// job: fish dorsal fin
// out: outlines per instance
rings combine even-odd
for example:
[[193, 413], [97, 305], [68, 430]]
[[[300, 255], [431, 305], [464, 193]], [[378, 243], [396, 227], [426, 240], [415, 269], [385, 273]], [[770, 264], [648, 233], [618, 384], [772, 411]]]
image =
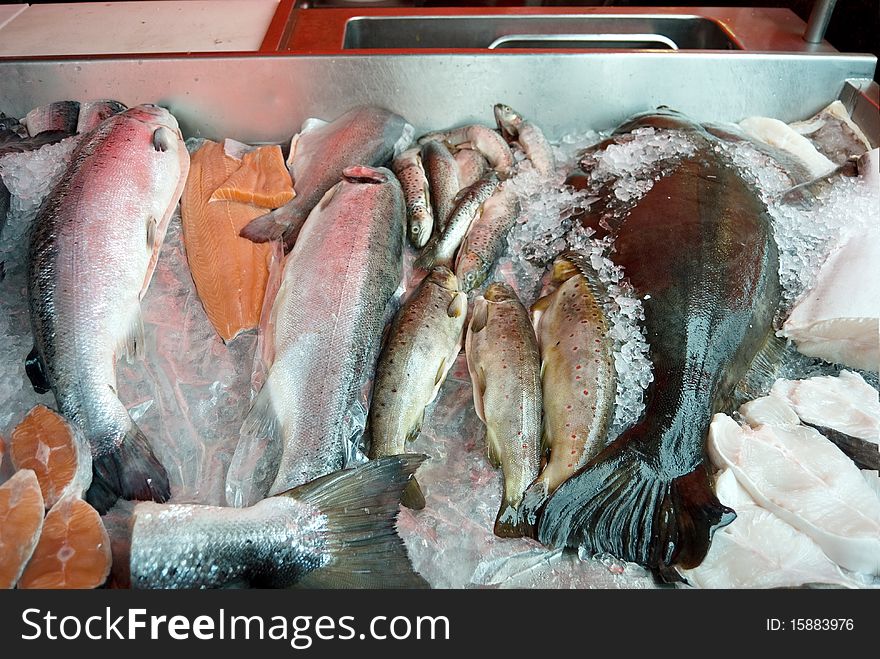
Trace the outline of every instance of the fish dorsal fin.
[[[608, 295], [605, 286], [600, 280], [596, 270], [587, 256], [579, 252], [572, 251], [568, 251], [561, 254], [560, 258], [570, 263], [583, 278], [591, 292], [596, 299], [600, 304], [607, 301]], [[554, 262], [554, 279], [556, 265]]]
[[26, 358], [25, 363], [26, 372], [35, 392], [40, 394], [47, 393], [51, 389], [46, 370], [45, 365], [35, 345]]
[[125, 334], [122, 338], [116, 352], [117, 357], [124, 356], [127, 362], [131, 363], [144, 355], [144, 330], [140, 305], [138, 304]]
[[458, 318], [463, 316], [467, 310], [467, 296], [461, 292], [457, 292], [448, 306], [447, 311], [448, 316], [452, 318]]

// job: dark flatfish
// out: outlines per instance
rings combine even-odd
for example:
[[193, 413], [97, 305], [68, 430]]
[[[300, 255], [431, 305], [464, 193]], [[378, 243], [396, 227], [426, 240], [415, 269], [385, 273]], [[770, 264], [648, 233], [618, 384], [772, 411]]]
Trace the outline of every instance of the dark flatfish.
[[771, 322], [779, 301], [778, 257], [766, 208], [733, 167], [714, 150], [715, 138], [680, 115], [666, 112], [627, 122], [626, 130], [647, 126], [687, 131], [697, 151], [658, 181], [639, 203], [607, 228], [616, 235], [614, 258], [643, 299], [646, 331], [654, 367], [654, 382], [646, 393], [646, 409], [641, 420], [561, 485], [540, 513], [538, 537], [545, 545], [583, 547], [593, 552], [608, 552], [623, 559], [660, 569], [675, 564], [690, 568], [702, 562], [714, 531], [732, 521], [736, 515], [717, 500], [709, 481], [705, 443], [712, 414], [729, 408], [733, 391], [770, 334]]

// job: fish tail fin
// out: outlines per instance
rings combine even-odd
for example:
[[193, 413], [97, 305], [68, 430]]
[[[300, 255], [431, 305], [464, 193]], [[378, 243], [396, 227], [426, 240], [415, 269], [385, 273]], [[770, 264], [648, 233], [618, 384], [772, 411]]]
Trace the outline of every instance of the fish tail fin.
[[546, 482], [543, 478], [539, 477], [525, 490], [520, 507], [521, 513], [531, 526], [531, 530], [530, 537], [535, 537], [535, 526], [538, 514], [549, 498], [550, 494]]
[[277, 475], [283, 448], [280, 432], [279, 418], [273, 404], [270, 392], [271, 374], [258, 394], [240, 429], [239, 440], [227, 473], [225, 492], [227, 504], [236, 507], [249, 506], [266, 497]]
[[242, 228], [239, 235], [253, 242], [260, 243], [283, 239], [286, 249], [292, 247], [306, 218], [298, 210], [299, 206], [296, 199], [281, 207], [254, 219]]
[[436, 242], [432, 238], [425, 246], [422, 251], [413, 263], [413, 267], [430, 272], [438, 263], [434, 247]]
[[538, 539], [545, 545], [557, 547], [584, 547], [592, 553], [609, 553], [619, 558], [653, 568], [676, 565], [688, 568], [698, 566], [705, 557], [714, 531], [735, 520], [735, 513], [720, 503], [711, 488], [706, 468], [701, 465], [690, 473], [674, 478], [660, 477], [638, 452], [625, 448], [609, 455], [614, 445], [606, 451], [607, 457], [582, 468], [556, 490], [540, 513]]
[[309, 588], [403, 588], [427, 587], [425, 580], [414, 572], [404, 545], [395, 528], [402, 493], [425, 456], [413, 454], [400, 454], [372, 460], [353, 469], [334, 472], [293, 489], [283, 494], [315, 506], [326, 519], [325, 540], [330, 559], [324, 566], [307, 575], [297, 586]]
[[401, 503], [408, 508], [415, 510], [420, 510], [424, 508], [426, 504], [425, 498], [420, 486], [414, 475], [407, 484], [402, 493], [401, 498]]
[[86, 500], [102, 515], [109, 510], [118, 499], [164, 502], [170, 498], [170, 487], [167, 472], [154, 454], [147, 438], [133, 420], [121, 443], [110, 452], [103, 455], [93, 456], [93, 475], [91, 485], [86, 495]]
[[532, 537], [534, 533], [533, 524], [529, 522], [521, 501], [518, 505], [515, 505], [505, 499], [503, 499], [494, 524], [494, 534], [499, 537], [507, 538], [528, 537]]

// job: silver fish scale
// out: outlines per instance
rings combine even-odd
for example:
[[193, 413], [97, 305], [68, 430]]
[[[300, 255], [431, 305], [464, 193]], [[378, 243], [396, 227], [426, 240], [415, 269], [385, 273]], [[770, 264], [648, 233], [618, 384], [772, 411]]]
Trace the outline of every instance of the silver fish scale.
[[227, 586], [289, 587], [314, 570], [326, 565], [330, 559], [325, 540], [326, 517], [311, 505], [285, 497], [264, 500], [249, 508], [242, 509], [180, 504], [170, 506], [144, 503], [138, 505], [135, 512], [130, 555], [131, 583], [133, 588], [215, 588]]
[[362, 429], [355, 415], [364, 384], [372, 376], [386, 317], [386, 308], [401, 281], [405, 212], [401, 187], [389, 169], [375, 169], [388, 179], [384, 184], [343, 182], [312, 212], [289, 258], [274, 309], [276, 358], [266, 383], [281, 427], [283, 451], [279, 470], [270, 493], [278, 493], [343, 467], [345, 442]]
[[[28, 292], [33, 334], [62, 414], [83, 429], [95, 455], [109, 453], [120, 443], [131, 423], [126, 410], [115, 394], [115, 363], [118, 348], [139, 313], [139, 298], [148, 268], [152, 246], [147, 244], [147, 225], [151, 215], [160, 222], [162, 210], [170, 206], [177, 181], [174, 170], [178, 157], [176, 150], [157, 152], [150, 143], [153, 126], [120, 114], [82, 140], [61, 182], [48, 196], [32, 225], [28, 269]], [[120, 166], [120, 158], [128, 159], [125, 167]]]
[[369, 106], [362, 106], [353, 109], [328, 124], [302, 134], [298, 139], [293, 160], [289, 168], [297, 195], [286, 207], [304, 217], [319, 202], [324, 193], [338, 181], [346, 167], [358, 164], [368, 166], [380, 165], [391, 160], [402, 141], [407, 141], [412, 129], [403, 117], [381, 108]]

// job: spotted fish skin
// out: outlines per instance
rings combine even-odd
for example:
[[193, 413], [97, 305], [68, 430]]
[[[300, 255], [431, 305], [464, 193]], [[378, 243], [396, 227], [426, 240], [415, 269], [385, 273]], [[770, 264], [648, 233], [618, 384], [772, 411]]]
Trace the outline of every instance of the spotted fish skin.
[[554, 261], [550, 291], [533, 305], [533, 315], [542, 357], [542, 386], [544, 405], [544, 423], [542, 444], [549, 457], [536, 482], [543, 495], [553, 492], [576, 471], [580, 463], [593, 458], [606, 444], [608, 428], [613, 417], [616, 391], [616, 379], [610, 325], [603, 307], [608, 295], [586, 256], [576, 252], [565, 252]]
[[503, 469], [504, 483], [501, 506], [494, 527], [495, 534], [502, 537], [517, 537], [531, 534], [532, 529], [522, 504], [524, 492], [539, 474], [542, 395], [540, 377], [540, 358], [536, 338], [527, 312], [510, 287], [501, 283], [494, 283], [487, 288], [485, 295], [476, 298], [466, 340], [466, 356], [473, 387], [475, 405], [478, 416], [485, 424], [490, 463]]
[[515, 163], [513, 153], [504, 138], [497, 132], [486, 126], [479, 124], [473, 124], [449, 130], [433, 132], [419, 138], [419, 143], [423, 144], [430, 141], [439, 141], [444, 143], [454, 150], [462, 148], [470, 148], [478, 151], [487, 159], [491, 167], [501, 176], [508, 176]]
[[475, 219], [481, 211], [484, 204], [499, 185], [499, 178], [494, 172], [490, 172], [468, 189], [462, 192], [445, 228], [442, 233], [435, 233], [415, 263], [416, 267], [430, 269], [437, 265], [442, 265], [452, 268], [455, 255], [461, 243]]
[[462, 284], [462, 289], [467, 292], [481, 286], [491, 272], [495, 264], [507, 245], [507, 236], [520, 214], [521, 206], [516, 193], [503, 182], [484, 204], [481, 214], [472, 223], [458, 252], [456, 263], [456, 274]]
[[418, 249], [422, 248], [429, 240], [433, 229], [434, 221], [429, 185], [421, 155], [421, 149], [417, 147], [405, 151], [393, 161], [392, 168], [402, 187], [405, 201], [408, 227], [408, 237], [411, 244]]
[[429, 141], [421, 146], [421, 154], [429, 182], [430, 199], [437, 232], [444, 231], [455, 204], [455, 198], [462, 186], [459, 180], [457, 162], [446, 146], [438, 141]]
[[[369, 454], [371, 459], [405, 452], [406, 442], [414, 440], [420, 432], [427, 407], [436, 397], [461, 348], [467, 309], [467, 295], [459, 290], [458, 280], [448, 268], [439, 266], [428, 275], [397, 314], [389, 330], [386, 344], [380, 356], [375, 378], [367, 430], [372, 439]], [[423, 507], [425, 501], [414, 478], [404, 493], [404, 504], [412, 508]]]
[[555, 156], [552, 148], [539, 126], [525, 119], [508, 105], [497, 104], [494, 109], [497, 124], [504, 138], [511, 143], [518, 143], [537, 171], [543, 176], [549, 176], [555, 171], [556, 165]]

